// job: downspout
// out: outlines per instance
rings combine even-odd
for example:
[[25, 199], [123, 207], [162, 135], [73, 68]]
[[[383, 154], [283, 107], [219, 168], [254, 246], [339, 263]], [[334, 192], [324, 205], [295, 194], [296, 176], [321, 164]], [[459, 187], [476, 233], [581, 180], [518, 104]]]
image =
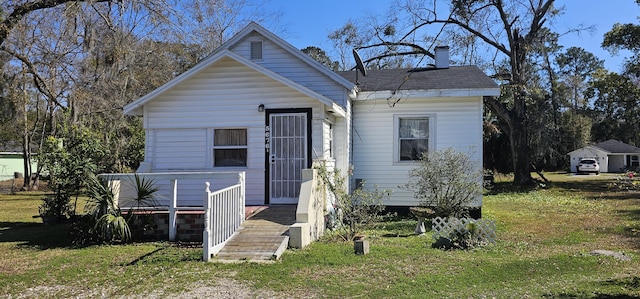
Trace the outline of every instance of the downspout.
[[[347, 174], [350, 174], [350, 171], [353, 167], [353, 162], [354, 156], [353, 152], [354, 146], [354, 122], [355, 116], [353, 104], [354, 102], [353, 100], [357, 98], [358, 94], [358, 87], [354, 86], [351, 90], [348, 95], [347, 104], [349, 118], [349, 122], [347, 123], [349, 134], [349, 140], [348, 138], [349, 146], [348, 157], [347, 170]], [[348, 182], [348, 192], [350, 193], [355, 189], [351, 186], [355, 186], [355, 179], [353, 175], [349, 175], [347, 182]]]

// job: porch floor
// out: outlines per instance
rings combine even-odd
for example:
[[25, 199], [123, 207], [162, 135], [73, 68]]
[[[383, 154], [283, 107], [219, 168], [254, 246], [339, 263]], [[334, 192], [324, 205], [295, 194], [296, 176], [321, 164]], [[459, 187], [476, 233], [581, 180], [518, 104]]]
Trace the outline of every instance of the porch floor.
[[215, 260], [220, 261], [266, 261], [278, 259], [287, 247], [289, 238], [288, 234], [289, 226], [295, 223], [296, 205], [273, 205], [266, 207], [261, 207], [250, 212], [246, 210], [248, 218], [239, 229], [237, 234], [229, 240], [220, 252], [216, 255]]

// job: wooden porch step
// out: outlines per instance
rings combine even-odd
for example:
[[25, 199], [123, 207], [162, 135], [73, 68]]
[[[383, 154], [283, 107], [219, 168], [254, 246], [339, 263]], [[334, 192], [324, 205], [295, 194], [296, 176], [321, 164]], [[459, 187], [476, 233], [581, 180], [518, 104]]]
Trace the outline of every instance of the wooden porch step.
[[278, 259], [286, 249], [289, 241], [288, 232], [289, 226], [295, 223], [295, 216], [296, 206], [292, 205], [283, 205], [281, 206], [271, 206], [254, 214], [250, 219], [246, 220], [233, 238], [227, 242], [221, 251], [216, 255], [215, 259], [219, 261], [266, 261]]

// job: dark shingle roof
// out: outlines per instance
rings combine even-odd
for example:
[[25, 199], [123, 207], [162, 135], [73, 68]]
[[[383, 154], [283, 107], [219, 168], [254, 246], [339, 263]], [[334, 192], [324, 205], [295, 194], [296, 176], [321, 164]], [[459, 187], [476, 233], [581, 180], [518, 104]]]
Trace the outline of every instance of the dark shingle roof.
[[596, 147], [612, 153], [640, 153], [640, 148], [624, 143], [620, 141], [611, 139], [594, 145]]
[[[473, 89], [498, 88], [497, 84], [476, 66], [452, 66], [445, 69], [428, 68], [406, 69], [397, 69], [367, 70], [367, 76], [357, 75], [358, 86], [361, 91], [405, 90], [426, 90], [449, 89]], [[356, 83], [356, 70], [337, 72], [342, 76], [352, 82]]]

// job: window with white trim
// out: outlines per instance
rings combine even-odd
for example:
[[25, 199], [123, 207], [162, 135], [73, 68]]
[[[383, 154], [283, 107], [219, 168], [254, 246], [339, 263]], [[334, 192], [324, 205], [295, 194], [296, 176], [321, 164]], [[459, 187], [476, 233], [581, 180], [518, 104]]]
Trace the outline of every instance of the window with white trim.
[[247, 166], [247, 153], [248, 149], [247, 144], [247, 129], [214, 129], [214, 144], [213, 149], [214, 163], [214, 167], [238, 167]]
[[395, 139], [396, 144], [394, 147], [396, 162], [407, 162], [419, 160], [423, 154], [429, 150], [432, 136], [431, 135], [431, 124], [430, 124], [432, 117], [424, 116], [398, 116], [395, 121]]

